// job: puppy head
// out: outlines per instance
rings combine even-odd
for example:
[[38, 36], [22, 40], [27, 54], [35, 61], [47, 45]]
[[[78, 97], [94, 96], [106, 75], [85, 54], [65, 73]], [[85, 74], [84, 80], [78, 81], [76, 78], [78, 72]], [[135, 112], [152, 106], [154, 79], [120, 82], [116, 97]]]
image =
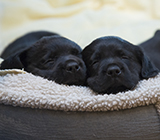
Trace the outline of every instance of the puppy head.
[[35, 75], [38, 75], [61, 84], [76, 85], [83, 85], [83, 84], [85, 80], [86, 72], [86, 68], [84, 63], [82, 60], [81, 52], [82, 50], [81, 49], [77, 44], [70, 40], [63, 37], [56, 35], [58, 36], [44, 37], [34, 44], [28, 49], [22, 51], [10, 57], [3, 61], [1, 65], [1, 69], [7, 69], [16, 68], [20, 69], [24, 68], [27, 72], [30, 72]]
[[121, 91], [125, 91], [131, 89], [135, 87], [139, 80], [144, 79], [155, 76], [158, 74], [158, 70], [149, 60], [143, 53], [140, 47], [134, 45], [120, 38], [112, 36], [108, 37], [103, 37], [95, 40], [84, 49], [82, 53], [83, 59], [86, 65], [87, 69], [87, 83], [90, 88], [99, 93], [109, 93], [107, 94], [113, 93], [113, 94]]

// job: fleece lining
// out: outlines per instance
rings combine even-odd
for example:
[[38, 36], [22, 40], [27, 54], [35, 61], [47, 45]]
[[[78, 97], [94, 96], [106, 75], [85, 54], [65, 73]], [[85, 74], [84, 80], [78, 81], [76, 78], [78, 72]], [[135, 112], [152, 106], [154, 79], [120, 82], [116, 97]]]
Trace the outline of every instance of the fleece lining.
[[115, 110], [128, 109], [140, 106], [150, 105], [151, 104], [155, 104], [159, 113], [160, 113], [160, 74], [153, 78], [149, 78], [148, 80], [141, 80], [133, 91], [120, 92], [116, 94], [112, 94], [108, 95], [109, 94], [100, 95], [91, 90], [90, 88], [81, 86], [73, 86], [61, 85], [38, 76], [36, 76], [30, 73], [25, 72], [21, 70], [2, 70], [0, 73], [0, 103], [8, 105], [18, 106], [23, 107], [27, 107], [43, 109], [70, 111], [111, 111]]

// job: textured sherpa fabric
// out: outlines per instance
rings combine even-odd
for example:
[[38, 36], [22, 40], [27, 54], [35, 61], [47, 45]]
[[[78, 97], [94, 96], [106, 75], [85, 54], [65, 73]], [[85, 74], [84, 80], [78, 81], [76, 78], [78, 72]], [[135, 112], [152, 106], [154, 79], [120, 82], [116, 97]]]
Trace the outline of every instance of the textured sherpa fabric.
[[0, 71], [0, 103], [16, 106], [36, 108], [45, 109], [59, 110], [68, 111], [104, 111], [125, 109], [152, 104], [156, 105], [159, 112], [160, 112], [160, 74], [156, 77], [145, 80], [140, 81], [136, 88], [132, 91], [122, 92], [115, 95], [112, 94], [108, 95], [107, 94], [103, 95], [99, 95], [94, 92], [90, 89], [86, 87], [78, 86], [71, 86], [61, 85], [38, 76], [35, 76], [29, 73], [19, 70], [8, 70], [6, 71]]

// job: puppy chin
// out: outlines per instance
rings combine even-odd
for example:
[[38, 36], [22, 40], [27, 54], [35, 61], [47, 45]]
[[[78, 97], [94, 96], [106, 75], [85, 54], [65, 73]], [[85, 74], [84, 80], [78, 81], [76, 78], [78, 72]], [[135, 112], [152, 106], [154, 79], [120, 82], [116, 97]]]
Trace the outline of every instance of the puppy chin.
[[134, 89], [138, 82], [138, 81], [133, 83], [132, 81], [127, 81], [129, 80], [123, 81], [109, 80], [104, 81], [101, 79], [100, 81], [100, 78], [96, 77], [90, 77], [92, 78], [88, 78], [87, 81], [88, 86], [94, 91], [100, 94], [115, 94], [119, 92], [123, 92]]
[[69, 75], [64, 72], [61, 71], [63, 70], [59, 70], [57, 73], [57, 70], [54, 74], [52, 73], [53, 74], [50, 73], [48, 77], [42, 76], [49, 80], [55, 81], [56, 83], [66, 85], [81, 85], [83, 86], [85, 82], [85, 74], [80, 73], [82, 74], [73, 75]]

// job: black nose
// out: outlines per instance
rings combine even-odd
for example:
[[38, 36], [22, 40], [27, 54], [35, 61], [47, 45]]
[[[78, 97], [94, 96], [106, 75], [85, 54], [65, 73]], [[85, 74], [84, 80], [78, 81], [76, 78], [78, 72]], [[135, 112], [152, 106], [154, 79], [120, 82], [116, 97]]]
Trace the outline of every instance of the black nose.
[[73, 73], [79, 71], [80, 67], [77, 62], [71, 62], [67, 64], [66, 67], [66, 71], [69, 72]]
[[115, 65], [113, 66], [109, 66], [107, 70], [107, 75], [110, 76], [119, 76], [121, 73], [121, 71], [119, 67]]

